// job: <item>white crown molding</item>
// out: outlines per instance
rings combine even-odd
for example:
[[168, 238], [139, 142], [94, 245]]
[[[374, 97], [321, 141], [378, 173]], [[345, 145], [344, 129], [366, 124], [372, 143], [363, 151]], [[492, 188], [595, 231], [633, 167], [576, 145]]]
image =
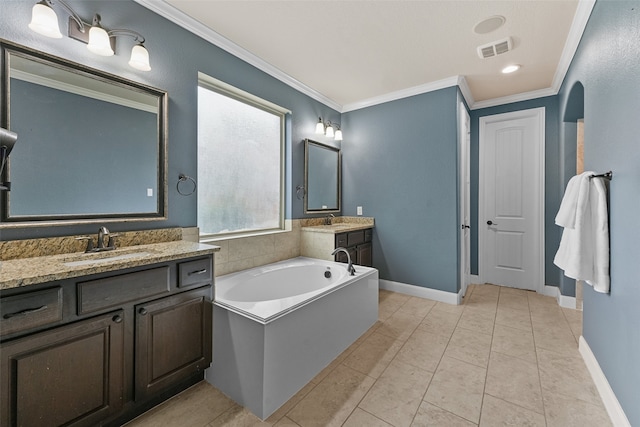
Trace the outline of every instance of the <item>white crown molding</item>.
[[187, 30], [196, 35], [244, 61], [271, 76], [281, 81], [296, 90], [335, 110], [340, 112], [342, 107], [341, 105], [292, 77], [216, 32], [167, 3], [163, 0], [133, 0], [137, 3]]
[[342, 108], [343, 113], [393, 101], [441, 89], [458, 85], [459, 80], [459, 76], [455, 76], [416, 86], [385, 94], [349, 104], [345, 104]]
[[557, 95], [565, 78], [585, 29], [596, 1], [597, 0], [580, 0], [577, 7], [562, 54], [552, 82], [552, 87]]
[[458, 82], [457, 84], [460, 90], [462, 95], [466, 102], [469, 109], [471, 109], [475, 102], [474, 98], [466, 80], [465, 76], [458, 76]]
[[516, 94], [503, 97], [476, 102], [469, 108], [473, 110], [490, 107], [523, 101], [555, 95], [559, 92], [551, 88], [546, 88], [533, 91]]

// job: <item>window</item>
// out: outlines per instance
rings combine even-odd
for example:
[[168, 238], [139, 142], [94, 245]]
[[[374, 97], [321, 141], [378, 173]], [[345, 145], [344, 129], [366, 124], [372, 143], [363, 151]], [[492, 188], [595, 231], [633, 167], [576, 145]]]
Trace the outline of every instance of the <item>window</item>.
[[284, 198], [284, 130], [286, 110], [200, 73], [198, 93], [198, 224], [201, 236], [249, 233], [283, 228]]

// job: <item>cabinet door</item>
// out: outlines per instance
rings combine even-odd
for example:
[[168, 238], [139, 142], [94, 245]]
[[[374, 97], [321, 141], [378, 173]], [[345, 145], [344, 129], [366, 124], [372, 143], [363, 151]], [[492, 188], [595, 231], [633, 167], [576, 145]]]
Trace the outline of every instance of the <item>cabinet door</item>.
[[136, 306], [136, 323], [135, 400], [141, 400], [171, 387], [208, 367], [212, 358], [212, 315], [211, 294], [213, 289], [209, 286]]
[[357, 264], [370, 267], [372, 266], [372, 243], [367, 243], [357, 246], [358, 258]]
[[94, 426], [110, 414], [119, 410], [122, 406], [123, 380], [123, 311], [118, 311], [7, 342], [1, 345], [0, 385], [1, 395], [1, 424], [5, 426], [59, 426]]

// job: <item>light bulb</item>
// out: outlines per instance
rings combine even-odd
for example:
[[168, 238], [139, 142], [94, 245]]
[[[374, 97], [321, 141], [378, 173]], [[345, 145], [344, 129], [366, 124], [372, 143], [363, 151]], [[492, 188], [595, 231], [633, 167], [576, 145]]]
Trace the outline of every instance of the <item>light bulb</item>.
[[62, 38], [62, 35], [59, 29], [57, 16], [54, 10], [45, 3], [38, 3], [32, 7], [32, 19], [28, 26], [32, 30], [42, 35], [52, 38]]
[[133, 46], [129, 63], [130, 66], [136, 69], [143, 71], [150, 71], [151, 69], [149, 62], [149, 56], [148, 52], [142, 44], [138, 44]]
[[87, 48], [92, 52], [99, 55], [104, 56], [113, 56], [114, 52], [111, 46], [108, 33], [102, 28], [98, 26], [93, 26], [89, 31], [89, 42]]
[[323, 123], [321, 118], [319, 118], [319, 120], [316, 126], [315, 134], [324, 134], [325, 132], [324, 124]]

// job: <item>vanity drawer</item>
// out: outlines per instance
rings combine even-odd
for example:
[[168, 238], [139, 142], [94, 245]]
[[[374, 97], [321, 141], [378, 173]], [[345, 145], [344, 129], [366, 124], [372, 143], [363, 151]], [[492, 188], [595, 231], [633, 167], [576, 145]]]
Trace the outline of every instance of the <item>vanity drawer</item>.
[[348, 234], [348, 246], [352, 246], [364, 243], [365, 239], [364, 230], [360, 230], [356, 231], [350, 232]]
[[62, 287], [57, 287], [53, 288], [11, 296], [0, 299], [0, 312], [2, 315], [0, 318], [0, 334], [2, 336], [46, 325], [53, 324], [62, 320], [63, 314], [63, 308]]
[[180, 263], [178, 265], [179, 278], [178, 283], [178, 287], [186, 287], [194, 284], [211, 282], [212, 278], [212, 266], [210, 258], [205, 258], [192, 261]]
[[169, 293], [170, 289], [170, 268], [166, 266], [148, 270], [83, 282], [77, 283], [78, 299], [78, 311], [79, 315], [112, 308], [118, 308], [125, 303]]
[[348, 242], [347, 233], [336, 234], [336, 247], [344, 247], [348, 246]]

